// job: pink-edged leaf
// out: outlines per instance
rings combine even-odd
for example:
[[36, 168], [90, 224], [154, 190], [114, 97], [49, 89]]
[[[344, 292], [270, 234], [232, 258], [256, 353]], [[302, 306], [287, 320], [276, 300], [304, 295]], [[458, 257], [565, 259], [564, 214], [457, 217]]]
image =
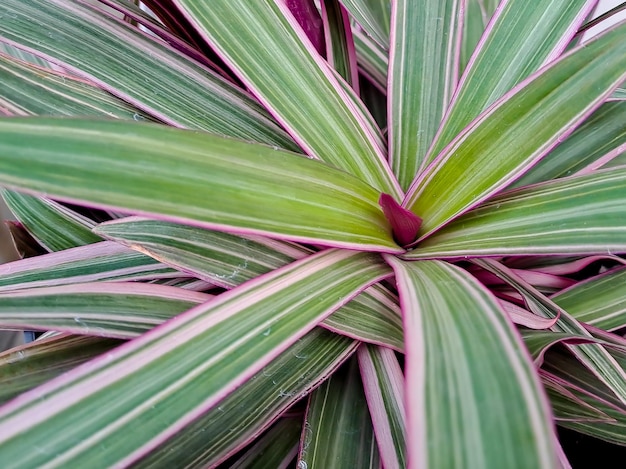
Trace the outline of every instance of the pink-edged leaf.
[[556, 459], [550, 412], [531, 359], [515, 329], [493, 296], [471, 275], [457, 267], [438, 261], [405, 262], [390, 256], [385, 257], [394, 269], [404, 317], [406, 358], [405, 365], [407, 408], [407, 443], [409, 468], [436, 467], [554, 467]]
[[[332, 312], [368, 286], [390, 275], [390, 270], [378, 256], [350, 251], [327, 250], [313, 255], [251, 281], [218, 297], [212, 301], [192, 309], [111, 352], [19, 397], [0, 409], [0, 460], [12, 460], [18, 466], [39, 466], [43, 463], [82, 467], [96, 459], [106, 466], [126, 466], [142, 457], [190, 424], [251, 378]], [[23, 446], [45, 437], [47, 452], [26, 451]], [[119, 439], [120, 430], [127, 436]], [[134, 431], [139, 424], [142, 432]], [[83, 418], [88, 411], [90, 419]]]
[[285, 0], [286, 5], [312, 44], [315, 49], [319, 54], [324, 55], [325, 47], [325, 32], [322, 20], [313, 0]]
[[513, 323], [533, 329], [546, 329], [552, 327], [559, 318], [546, 318], [533, 313], [506, 300], [500, 300], [500, 304], [502, 308], [507, 314]]
[[321, 3], [321, 10], [324, 27], [327, 60], [331, 65], [350, 85], [358, 95], [359, 93], [359, 71], [357, 65], [357, 57], [354, 43], [349, 15], [345, 9], [338, 0], [323, 0]]
[[387, 348], [362, 344], [359, 348], [357, 353], [363, 386], [382, 462], [385, 469], [401, 469], [406, 467], [406, 423], [404, 401], [404, 377], [396, 356], [393, 351]]

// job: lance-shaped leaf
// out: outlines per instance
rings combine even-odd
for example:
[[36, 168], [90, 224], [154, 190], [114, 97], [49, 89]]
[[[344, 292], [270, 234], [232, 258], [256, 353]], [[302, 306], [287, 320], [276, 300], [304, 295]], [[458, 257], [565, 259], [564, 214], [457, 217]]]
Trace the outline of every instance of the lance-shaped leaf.
[[132, 250], [113, 242], [106, 241], [94, 244], [61, 251], [5, 264], [0, 266], [0, 292], [15, 290], [65, 285], [98, 281], [145, 280], [180, 277], [181, 273], [141, 253]]
[[389, 108], [389, 156], [394, 172], [405, 191], [414, 179], [450, 101], [457, 82], [459, 50], [462, 30], [460, 26], [460, 9], [462, 2], [458, 0], [431, 1], [427, 0], [393, 0], [392, 5], [391, 28], [391, 39], [389, 55], [389, 84], [388, 88]]
[[175, 4], [179, 6], [196, 26], [198, 30], [216, 50], [230, 67], [310, 156], [315, 157], [355, 175], [377, 189], [399, 198], [401, 192], [385, 158], [385, 150], [380, 132], [369, 116], [337, 79], [334, 72], [316, 51], [283, 2], [250, 2], [246, 0], [214, 0], [210, 3], [196, 0], [174, 0]]
[[[529, 285], [515, 273], [495, 260], [487, 259], [473, 259], [474, 263], [497, 275], [518, 291], [530, 310], [539, 315], [549, 318], [559, 318], [551, 328], [553, 331], [576, 334], [591, 341], [596, 342], [591, 333], [587, 331], [583, 325], [564, 310], [560, 309], [556, 304]], [[621, 401], [626, 404], [626, 372], [602, 344], [592, 343], [593, 344], [568, 345], [569, 350], [591, 371], [610, 388]]]
[[[82, 466], [97, 458], [104, 466], [128, 465], [140, 458], [217, 405], [225, 397], [253, 376], [328, 315], [366, 287], [388, 276], [391, 272], [378, 256], [344, 250], [327, 250], [284, 267], [221, 295], [215, 300], [192, 309], [98, 359], [23, 395], [0, 409], [0, 458], [22, 466]], [[25, 451], [34, 441], [45, 442], [46, 452]], [[126, 438], [119, 439], [119, 431], [125, 432]], [[142, 432], [131, 431], [139, 426]]]
[[391, 5], [389, 0], [342, 0], [343, 5], [358, 24], [383, 47], [387, 49], [389, 45], [390, 23]]
[[39, 244], [49, 251], [58, 251], [101, 241], [100, 237], [92, 232], [92, 228], [96, 225], [93, 221], [54, 201], [43, 197], [38, 197], [0, 189], [4, 201], [13, 214], [22, 224]]
[[511, 186], [519, 187], [556, 178], [568, 176], [602, 167], [626, 150], [626, 101], [607, 102], [599, 108], [568, 138], [547, 155]]
[[161, 41], [121, 21], [110, 18], [76, 1], [50, 0], [35, 0], [31, 2], [8, 0], [0, 3], [0, 13], [3, 17], [0, 27], [0, 37], [29, 50], [36, 51], [55, 63], [92, 80], [103, 88], [157, 119], [175, 126], [201, 129], [216, 133], [279, 146], [293, 150], [297, 149], [293, 142], [251, 97], [219, 77], [210, 70], [185, 57]]
[[460, 72], [463, 72], [480, 39], [488, 25], [495, 10], [499, 3], [499, 0], [468, 0], [465, 5], [463, 24], [463, 31], [462, 44], [460, 56]]
[[101, 282], [55, 287], [48, 287], [10, 292], [0, 294], [0, 326], [7, 328], [33, 330], [54, 330], [79, 334], [118, 338], [132, 338], [197, 305], [212, 299], [212, 295], [169, 286], [151, 284], [116, 282], [117, 283]]
[[406, 449], [404, 391], [404, 376], [394, 352], [387, 348], [367, 345], [363, 344], [357, 349], [360, 371], [366, 398], [382, 463], [386, 469], [400, 469], [406, 467]]
[[520, 333], [525, 344], [529, 352], [535, 361], [537, 367], [541, 366], [543, 362], [545, 354], [549, 348], [559, 343], [567, 343], [565, 342], [575, 343], [596, 342], [592, 337], [582, 336], [580, 334], [561, 332], [548, 331], [530, 330], [521, 330]]
[[406, 357], [405, 366], [407, 404], [407, 446], [409, 465], [413, 467], [553, 467], [555, 458], [549, 412], [530, 358], [526, 355], [522, 342], [494, 297], [471, 276], [458, 268], [438, 261], [405, 262], [390, 256], [385, 257], [394, 269], [404, 316]]
[[[132, 217], [97, 225], [96, 232], [106, 237], [122, 243], [191, 275], [228, 289], [308, 255], [311, 251], [299, 245], [260, 237], [242, 237], [169, 222]], [[326, 319], [321, 325], [333, 331], [372, 343], [385, 345], [399, 351], [403, 349], [402, 325], [396, 297], [380, 285], [374, 285]]]
[[327, 60], [331, 65], [353, 88], [358, 95], [359, 91], [359, 85], [356, 52], [348, 13], [339, 2], [338, 0], [322, 0], [321, 5], [322, 17], [324, 25], [324, 29]]
[[298, 451], [299, 439], [302, 423], [298, 418], [285, 418], [280, 420], [265, 434], [257, 440], [254, 445], [250, 448], [229, 467], [232, 469], [261, 468], [266, 468], [287, 469], [291, 467]]
[[457, 267], [437, 261], [404, 262], [392, 256], [385, 256], [394, 269], [404, 317], [406, 357], [405, 363], [408, 467], [521, 467], [555, 467], [556, 453], [554, 449], [550, 413], [531, 360], [515, 330], [493, 296], [472, 277]]
[[406, 255], [407, 258], [455, 258], [491, 255], [502, 256], [516, 254], [608, 254], [626, 251], [626, 168], [616, 168], [590, 174], [543, 183], [508, 192], [492, 199], [488, 202], [460, 217], [421, 243]]
[[102, 115], [128, 119], [143, 120], [147, 118], [143, 113], [117, 98], [86, 82], [64, 74], [47, 70], [0, 55], [0, 78], [4, 84], [0, 92], [0, 107], [12, 115]]
[[597, 107], [626, 76], [623, 64], [626, 59], [626, 22], [550, 65], [522, 83], [487, 110], [447, 147], [419, 178], [408, 193], [404, 205], [423, 218], [423, 237], [510, 184], [574, 130], [575, 126]]
[[429, 163], [473, 120], [492, 103], [542, 66], [552, 61], [561, 54], [598, 0], [502, 0], [499, 4], [473, 55], [468, 64], [443, 123], [424, 162]]
[[[377, 203], [378, 194], [374, 189], [346, 173], [314, 160], [270, 147], [255, 145], [214, 135], [168, 128], [156, 125], [113, 121], [96, 122], [61, 119], [24, 118], [0, 120], [0, 185], [48, 193], [62, 200], [80, 201], [99, 206], [161, 216], [172, 221], [188, 222], [208, 228], [267, 235], [301, 241], [392, 252], [402, 251], [393, 241], [386, 219]], [[269, 208], [261, 213], [260, 206]]]
[[615, 330], [626, 326], [626, 269], [618, 268], [577, 284], [551, 297], [554, 302], [578, 320], [605, 330]]
[[359, 72], [365, 76], [376, 88], [383, 95], [387, 95], [387, 82], [388, 60], [387, 51], [360, 30], [354, 30], [352, 34], [357, 55], [358, 60]]
[[298, 457], [298, 467], [320, 467], [332, 469], [350, 468], [380, 468], [381, 465], [371, 420], [359, 373], [357, 358], [352, 358], [344, 367], [335, 373], [324, 383], [312, 393], [309, 401], [301, 437], [300, 453]]
[[132, 466], [137, 468], [176, 467], [191, 465], [198, 467], [214, 467], [242, 448], [256, 437], [277, 418], [282, 415], [318, 385], [355, 351], [359, 343], [316, 327], [280, 355], [249, 380], [220, 402], [218, 406], [202, 416]]
[[4, 352], [0, 356], [0, 402], [4, 402], [55, 377], [73, 369], [79, 365], [101, 354], [109, 351], [123, 342], [118, 340], [106, 338], [74, 336], [63, 334], [51, 338], [41, 339]]

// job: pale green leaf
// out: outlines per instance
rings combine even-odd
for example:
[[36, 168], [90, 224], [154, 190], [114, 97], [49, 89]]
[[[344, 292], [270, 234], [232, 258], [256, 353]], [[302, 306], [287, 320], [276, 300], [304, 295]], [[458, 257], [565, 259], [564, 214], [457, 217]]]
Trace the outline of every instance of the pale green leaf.
[[626, 168], [600, 171], [588, 175], [562, 179], [508, 192], [492, 199], [488, 202], [460, 217], [422, 242], [405, 256], [409, 258], [456, 258], [488, 255], [575, 254], [609, 254], [626, 250]]
[[322, 0], [322, 16], [324, 27], [327, 59], [329, 63], [348, 84], [358, 93], [359, 89], [358, 72], [354, 42], [352, 36], [348, 14], [338, 0]]
[[98, 281], [145, 280], [152, 280], [162, 278], [181, 277], [181, 273], [141, 253], [134, 251], [115, 243], [109, 241], [61, 251], [5, 264], [0, 266], [0, 292], [16, 290], [65, 285]]
[[403, 189], [407, 189], [415, 177], [437, 130], [457, 84], [458, 62], [461, 28], [459, 27], [461, 0], [442, 0], [434, 2], [430, 0], [399, 0], [394, 2], [394, 12], [391, 26], [394, 33], [394, 41], [390, 46], [388, 97], [390, 101], [389, 126], [389, 155], [392, 167]]
[[626, 71], [623, 65], [626, 59], [626, 23], [577, 49], [562, 60], [555, 62], [494, 105], [461, 134], [420, 177], [407, 195], [404, 205], [423, 218], [422, 238], [446, 223], [510, 184], [573, 130], [574, 126], [580, 122], [601, 103], [624, 78]]
[[438, 261], [405, 262], [390, 256], [385, 256], [394, 269], [404, 316], [406, 357], [405, 361], [408, 467], [526, 468], [555, 467], [556, 463], [551, 417], [532, 362], [515, 330], [493, 296], [474, 278], [460, 268]]
[[7, 0], [0, 3], [0, 35], [6, 39], [46, 55], [50, 60], [94, 81], [108, 91], [129, 102], [151, 116], [175, 126], [193, 128], [297, 150], [293, 142], [252, 98], [208, 69], [187, 58], [160, 40], [145, 34], [125, 23], [111, 18], [77, 1], [45, 0], [34, 0], [27, 2], [19, 0]]
[[44, 197], [37, 197], [12, 191], [0, 189], [3, 198], [7, 206], [16, 218], [41, 245], [48, 251], [58, 251], [101, 241], [102, 239], [91, 231], [95, 224], [92, 220], [54, 201]]
[[391, 0], [343, 0], [342, 3], [356, 22], [383, 47], [388, 49], [389, 43], [391, 4]]
[[[180, 270], [225, 288], [231, 288], [311, 253], [308, 249], [295, 244], [259, 237], [243, 237], [162, 221], [129, 217], [99, 225], [96, 229], [97, 233], [133, 248]], [[321, 325], [336, 332], [373, 343], [383, 344], [400, 351], [403, 347], [402, 323], [396, 297], [379, 284], [371, 287], [331, 315]]]
[[378, 203], [379, 193], [356, 178], [320, 162], [274, 148], [246, 143], [213, 135], [153, 125], [115, 121], [91, 121], [59, 119], [24, 118], [0, 120], [0, 185], [46, 193], [63, 200], [76, 200], [101, 206], [148, 214], [158, 214], [171, 220], [192, 222], [205, 227], [284, 237], [294, 240], [393, 252], [401, 250], [394, 242], [387, 222]]
[[[327, 250], [277, 270], [221, 295], [216, 299], [180, 315], [165, 324], [110, 352], [104, 357], [48, 383], [4, 407], [0, 413], [0, 459], [20, 467], [39, 466], [45, 463], [51, 467], [79, 467], [93, 463], [95, 457], [102, 466], [129, 465], [208, 411], [217, 408], [221, 400], [257, 373], [329, 314], [367, 286], [389, 275], [390, 271], [378, 256], [344, 250]], [[46, 451], [31, 451], [34, 442]], [[118, 438], [121, 431], [126, 438]]]
[[[431, 161], [473, 120], [490, 105], [527, 77], [560, 54], [592, 8], [594, 1], [586, 0], [509, 0], [504, 2], [494, 17], [493, 22], [485, 32], [487, 36], [467, 67], [441, 128], [424, 162], [424, 166]], [[571, 88], [578, 88], [573, 83]]]
[[386, 95], [387, 91], [388, 52], [364, 33], [358, 30], [353, 30], [353, 37], [358, 60], [359, 71], [366, 76], [379, 91]]
[[283, 2], [251, 2], [247, 0], [213, 0], [209, 3], [198, 0], [176, 0], [178, 5], [241, 80], [250, 88], [308, 154], [355, 175], [377, 189], [399, 198], [401, 192], [385, 158], [386, 149], [380, 132], [370, 117], [362, 112], [363, 108], [335, 77], [335, 73], [316, 51]]
[[577, 284], [570, 288], [555, 295], [551, 299], [560, 307], [564, 309], [577, 320], [608, 331], [615, 330], [626, 326], [626, 269], [619, 268]]
[[463, 26], [463, 34], [461, 51], [460, 56], [460, 72], [463, 72], [494, 12], [499, 3], [499, 0], [468, 0], [465, 6]]
[[298, 467], [334, 469], [353, 468], [382, 468], [381, 463], [364, 392], [361, 382], [357, 360], [353, 358], [341, 369], [336, 372], [324, 383], [311, 394], [306, 415], [302, 437], [300, 452], [298, 456]]
[[246, 443], [252, 440], [277, 417], [286, 411], [321, 382], [355, 351], [358, 343], [316, 327], [299, 340], [207, 413], [197, 419], [184, 429], [166, 441], [144, 458], [134, 464], [135, 468], [180, 467], [185, 465], [197, 467], [213, 467], [230, 456]]
[[587, 171], [606, 165], [608, 157], [610, 160], [626, 150], [626, 101], [607, 102], [599, 108], [570, 136], [547, 155], [510, 187], [519, 187], [556, 178], [573, 175], [583, 170]]

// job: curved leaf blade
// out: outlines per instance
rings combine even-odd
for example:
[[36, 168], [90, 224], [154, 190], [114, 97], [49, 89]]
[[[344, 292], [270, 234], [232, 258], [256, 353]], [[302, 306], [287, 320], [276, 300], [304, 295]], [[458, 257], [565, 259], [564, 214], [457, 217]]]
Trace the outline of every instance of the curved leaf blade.
[[471, 276], [457, 267], [438, 261], [405, 262], [390, 256], [385, 256], [395, 271], [404, 316], [406, 349], [407, 441], [409, 467], [485, 467], [501, 468], [556, 467], [556, 457], [550, 413], [531, 360], [513, 326], [500, 309], [494, 297]]
[[602, 103], [626, 75], [623, 64], [626, 60], [626, 22], [571, 53], [563, 59], [553, 63], [517, 87], [474, 121], [432, 164], [412, 187], [403, 204], [424, 219], [422, 239], [451, 220], [509, 185], [564, 138], [597, 107]]
[[418, 245], [416, 249], [406, 254], [406, 258], [460, 258], [465, 257], [546, 254], [608, 254], [626, 251], [626, 168], [594, 172], [588, 175], [561, 179], [507, 192], [460, 217]]
[[[112, 121], [84, 121], [61, 119], [23, 118], [0, 120], [0, 185], [52, 194], [58, 199], [85, 203], [143, 214], [153, 214], [168, 220], [194, 224], [211, 229], [266, 235], [300, 241], [387, 252], [401, 251], [392, 238], [388, 224], [377, 202], [379, 194], [372, 188], [348, 174], [317, 161], [269, 147], [250, 144], [217, 136], [154, 125]], [[272, 208], [260, 214], [259, 206]]]
[[321, 58], [283, 2], [250, 2], [246, 0], [214, 0], [209, 3], [197, 0], [174, 0], [175, 4], [179, 6], [209, 43], [216, 49], [223, 59], [309, 155], [353, 174], [379, 190], [400, 197], [401, 192], [385, 158], [385, 150], [380, 132], [352, 95], [345, 90], [328, 64]]

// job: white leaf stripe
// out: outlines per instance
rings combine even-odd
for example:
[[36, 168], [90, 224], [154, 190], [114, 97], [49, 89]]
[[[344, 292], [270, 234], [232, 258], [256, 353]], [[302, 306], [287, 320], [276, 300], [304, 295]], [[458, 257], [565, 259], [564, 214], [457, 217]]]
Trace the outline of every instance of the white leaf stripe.
[[[75, 450], [88, 450], [90, 443], [97, 444], [116, 435], [116, 429], [141, 421], [148, 425], [139, 440], [119, 442], [128, 458], [119, 460], [119, 464], [127, 464], [162, 442], [188, 424], [203, 410], [207, 410], [254, 374], [327, 315], [365, 287], [390, 273], [375, 256], [355, 252], [329, 250], [309, 257], [247, 283], [240, 291], [234, 290], [221, 295], [209, 305], [194, 308], [109, 354], [47, 384], [35, 393], [25, 394], [3, 409], [1, 427], [5, 446], [0, 445], [0, 454], [12, 454], [21, 439], [10, 438], [26, 431], [39, 432], [46, 429], [38, 426], [54, 415], [74, 421], [72, 406], [80, 402], [84, 406], [101, 398], [112, 399], [97, 392], [105, 388], [114, 393], [121, 412], [113, 423], [97, 430], [92, 436], [82, 435], [85, 447], [72, 445], [70, 452], [54, 461], [64, 465]], [[146, 416], [158, 411], [158, 402], [163, 406], [172, 405], [180, 412], [171, 424], [158, 423]], [[191, 402], [175, 397], [187, 386], [197, 385], [199, 379], [205, 391]], [[216, 366], [230, 377], [209, 385], [201, 379]], [[128, 385], [133, 389], [143, 389], [140, 405], [132, 400], [137, 398], [124, 390]], [[25, 419], [19, 416], [23, 412], [34, 417]], [[78, 461], [89, 452], [75, 455]], [[65, 432], [62, 439], [73, 438]], [[24, 457], [39, 457], [32, 453]]]

